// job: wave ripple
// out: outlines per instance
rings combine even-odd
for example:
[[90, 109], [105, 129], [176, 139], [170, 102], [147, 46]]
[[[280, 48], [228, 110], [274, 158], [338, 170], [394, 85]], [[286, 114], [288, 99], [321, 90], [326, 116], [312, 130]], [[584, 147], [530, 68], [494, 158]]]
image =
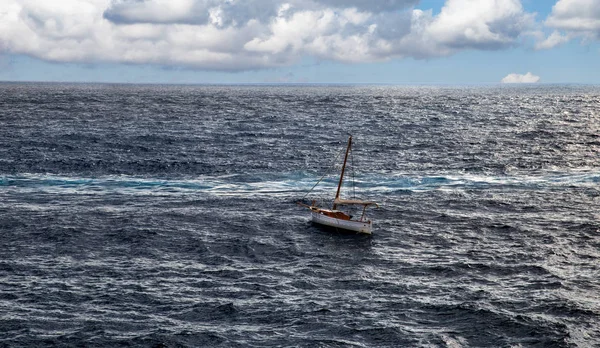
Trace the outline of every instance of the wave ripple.
[[[600, 219], [599, 208], [600, 89], [584, 86], [485, 87], [474, 88], [333, 86], [169, 86], [18, 84], [3, 83], [0, 92], [0, 346], [128, 346], [157, 347], [240, 346], [477, 347], [488, 346], [591, 347], [600, 343]], [[345, 195], [352, 195], [352, 181], [362, 197], [383, 203], [371, 213], [376, 224], [373, 237], [329, 233], [310, 225], [306, 213], [295, 205], [339, 155], [349, 131], [357, 139]], [[331, 199], [337, 181], [332, 175], [307, 199]]]

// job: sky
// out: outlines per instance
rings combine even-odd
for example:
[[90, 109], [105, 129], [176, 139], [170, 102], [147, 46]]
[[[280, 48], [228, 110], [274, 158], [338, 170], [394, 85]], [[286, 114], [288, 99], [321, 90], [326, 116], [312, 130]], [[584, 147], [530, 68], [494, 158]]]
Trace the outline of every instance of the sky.
[[120, 83], [229, 84], [294, 83], [391, 84], [412, 85], [435, 84], [565, 83], [600, 84], [600, 0], [43, 0], [0, 0], [0, 81], [114, 82]]

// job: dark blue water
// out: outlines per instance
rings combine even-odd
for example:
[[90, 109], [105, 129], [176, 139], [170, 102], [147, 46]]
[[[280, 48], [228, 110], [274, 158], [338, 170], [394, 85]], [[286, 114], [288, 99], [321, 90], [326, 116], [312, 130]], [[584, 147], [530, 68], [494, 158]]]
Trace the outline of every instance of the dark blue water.
[[[587, 347], [600, 346], [600, 87], [583, 86], [477, 87], [470, 88], [327, 86], [174, 86], [16, 84], [0, 83], [0, 346], [199, 347], [274, 346], [493, 347]], [[330, 167], [352, 133], [356, 143], [351, 160], [357, 196], [378, 201], [382, 207], [371, 212], [375, 225], [372, 237], [333, 233], [311, 226], [307, 212], [295, 204]], [[336, 178], [330, 176], [306, 199], [333, 198]]]

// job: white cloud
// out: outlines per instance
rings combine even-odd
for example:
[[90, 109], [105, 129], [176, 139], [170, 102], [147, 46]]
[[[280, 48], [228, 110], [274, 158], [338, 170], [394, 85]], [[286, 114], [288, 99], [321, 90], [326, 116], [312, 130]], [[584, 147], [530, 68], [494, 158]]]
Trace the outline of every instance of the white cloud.
[[567, 35], [563, 35], [559, 33], [559, 32], [555, 30], [550, 36], [542, 41], [537, 42], [535, 45], [535, 49], [538, 50], [546, 49], [550, 49], [557, 46], [567, 42], [571, 39]]
[[556, 4], [553, 6], [552, 11], [544, 23], [548, 28], [554, 29], [554, 31], [549, 37], [535, 44], [535, 49], [548, 49], [569, 41], [574, 38], [582, 38], [585, 40], [600, 40], [600, 0], [558, 0]]
[[533, 24], [533, 15], [525, 14], [519, 0], [489, 1], [455, 0], [448, 0], [438, 16], [434, 19], [427, 29], [427, 34], [439, 42], [453, 48], [472, 48], [491, 49], [504, 47], [513, 44], [519, 35]]
[[569, 31], [586, 32], [595, 35], [597, 38], [600, 33], [600, 0], [559, 0], [553, 7], [552, 12], [546, 21], [546, 25], [550, 27]]
[[305, 56], [344, 62], [371, 62], [403, 57], [428, 58], [443, 56], [469, 49], [503, 49], [518, 44], [521, 36], [533, 26], [533, 15], [524, 11], [519, 0], [447, 0], [439, 14], [412, 8], [417, 0], [202, 0], [63, 0], [56, 2], [33, 0], [2, 0], [0, 11], [0, 53], [23, 54], [50, 61], [91, 63], [102, 62], [153, 64], [169, 66], [183, 66], [201, 69], [234, 70], [256, 69], [290, 65]]
[[519, 74], [513, 73], [508, 75], [501, 80], [501, 83], [509, 84], [520, 83], [536, 83], [540, 81], [540, 77], [532, 74], [531, 72], [527, 72], [526, 74]]

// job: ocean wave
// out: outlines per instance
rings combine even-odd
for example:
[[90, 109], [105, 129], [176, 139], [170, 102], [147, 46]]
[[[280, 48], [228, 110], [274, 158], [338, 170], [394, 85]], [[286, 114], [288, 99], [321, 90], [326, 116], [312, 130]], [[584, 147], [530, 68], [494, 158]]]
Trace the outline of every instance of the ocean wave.
[[[302, 195], [313, 187], [317, 179], [309, 173], [264, 173], [264, 174], [212, 176], [203, 176], [191, 179], [174, 180], [151, 178], [141, 178], [132, 176], [76, 177], [53, 175], [25, 174], [0, 176], [0, 188], [58, 193], [88, 193], [117, 192], [125, 194], [163, 194], [202, 193], [220, 195]], [[554, 173], [536, 176], [486, 176], [449, 174], [420, 176], [400, 174], [361, 176], [354, 183], [355, 189], [364, 194], [373, 195], [380, 193], [386, 194], [407, 191], [453, 190], [457, 189], [470, 190], [479, 190], [497, 188], [525, 189], [529, 190], [553, 188], [588, 187], [596, 187], [600, 180], [600, 172], [574, 172], [572, 173]], [[321, 194], [335, 190], [338, 178], [323, 180], [314, 191]], [[346, 180], [346, 190], [352, 190], [352, 183]]]

